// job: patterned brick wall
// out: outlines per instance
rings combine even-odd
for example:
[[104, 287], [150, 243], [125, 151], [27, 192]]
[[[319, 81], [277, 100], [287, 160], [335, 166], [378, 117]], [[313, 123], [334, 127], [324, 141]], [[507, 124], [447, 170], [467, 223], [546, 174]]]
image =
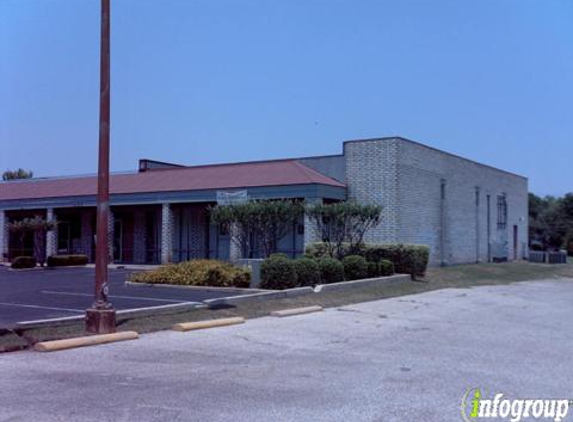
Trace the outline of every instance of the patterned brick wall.
[[[46, 232], [46, 257], [57, 254], [57, 225], [53, 230]], [[46, 221], [54, 221], [56, 218], [56, 216], [53, 208], [48, 208], [46, 214]]]
[[[318, 242], [322, 240], [320, 231], [315, 223], [305, 215], [304, 218], [304, 247], [314, 242]], [[318, 204], [322, 203], [322, 199], [318, 198], [307, 198], [306, 203], [310, 205], [313, 204]]]
[[8, 256], [9, 238], [8, 219], [4, 210], [0, 210], [0, 262], [4, 262]]
[[167, 203], [162, 204], [161, 221], [161, 263], [165, 264], [173, 261], [173, 226], [174, 224], [173, 219], [173, 212], [170, 204]]
[[378, 140], [354, 142], [347, 142], [344, 146], [344, 152], [346, 160], [346, 179], [349, 199], [354, 200], [360, 203], [377, 204], [383, 206], [383, 216], [381, 224], [367, 233], [365, 240], [369, 242], [392, 242], [397, 241], [399, 228], [398, 223], [399, 208], [398, 199], [398, 161], [399, 141], [394, 139], [382, 141]]

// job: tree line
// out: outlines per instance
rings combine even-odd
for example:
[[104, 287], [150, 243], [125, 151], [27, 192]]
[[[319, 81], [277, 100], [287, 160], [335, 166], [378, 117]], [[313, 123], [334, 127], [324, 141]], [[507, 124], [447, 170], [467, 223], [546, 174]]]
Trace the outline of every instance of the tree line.
[[532, 249], [561, 249], [566, 248], [571, 256], [573, 254], [573, 193], [569, 193], [562, 197], [546, 196], [542, 198], [530, 192], [529, 197], [529, 232], [530, 244]]

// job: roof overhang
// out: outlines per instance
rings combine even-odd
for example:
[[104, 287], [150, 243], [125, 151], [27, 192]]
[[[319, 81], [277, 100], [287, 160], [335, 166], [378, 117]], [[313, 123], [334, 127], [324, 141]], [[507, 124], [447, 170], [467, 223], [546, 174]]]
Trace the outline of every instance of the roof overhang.
[[[263, 199], [318, 198], [336, 200], [345, 200], [347, 195], [346, 187], [333, 186], [320, 184], [301, 184], [299, 185], [271, 186], [225, 189], [219, 189], [184, 191], [139, 193], [129, 194], [111, 194], [110, 199], [110, 206], [159, 204], [166, 203], [187, 203], [216, 202], [217, 191], [231, 192], [241, 190], [246, 190], [250, 199]], [[96, 207], [96, 195], [80, 196], [9, 200], [0, 201], [0, 210], [18, 210], [51, 208]]]

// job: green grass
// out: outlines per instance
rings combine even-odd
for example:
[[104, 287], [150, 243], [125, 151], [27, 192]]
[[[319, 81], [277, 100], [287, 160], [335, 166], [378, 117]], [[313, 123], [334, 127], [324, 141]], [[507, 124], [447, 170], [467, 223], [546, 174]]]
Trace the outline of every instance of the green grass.
[[573, 265], [571, 261], [567, 264], [556, 265], [538, 264], [525, 262], [503, 263], [496, 264], [492, 263], [475, 265], [464, 265], [440, 268], [435, 268], [428, 270], [426, 280], [439, 287], [466, 287], [474, 285], [505, 284], [513, 282], [524, 281], [548, 279], [569, 278], [573, 277]]

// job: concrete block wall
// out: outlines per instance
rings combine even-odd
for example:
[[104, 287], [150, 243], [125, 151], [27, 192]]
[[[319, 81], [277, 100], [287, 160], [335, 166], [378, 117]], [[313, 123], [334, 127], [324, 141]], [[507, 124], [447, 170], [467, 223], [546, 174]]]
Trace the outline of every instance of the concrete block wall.
[[[525, 178], [446, 153], [402, 138], [384, 138], [380, 139], [347, 142], [344, 147], [346, 162], [346, 176], [349, 198], [361, 202], [383, 205], [383, 223], [368, 234], [366, 242], [395, 242], [425, 244], [431, 248], [431, 261], [432, 265], [466, 263], [487, 261], [491, 257], [488, 253], [494, 243], [506, 244], [508, 258], [513, 259], [513, 226], [518, 226], [518, 259], [527, 255], [528, 209], [528, 184]], [[504, 233], [497, 230], [497, 197], [505, 194], [508, 206], [507, 228]], [[488, 228], [487, 196], [490, 195], [490, 224]], [[492, 234], [488, 245], [488, 230]]]
[[[411, 141], [403, 140], [400, 143], [399, 162], [401, 211], [399, 221], [401, 241], [412, 243], [425, 243], [431, 247], [433, 264], [453, 264], [489, 261], [488, 250], [497, 242], [506, 244], [508, 258], [512, 259], [514, 255], [513, 244], [513, 225], [517, 226], [519, 235], [517, 257], [521, 258], [527, 254], [528, 218], [528, 183], [526, 178], [468, 160]], [[508, 208], [507, 228], [505, 232], [498, 232], [497, 227], [497, 198], [502, 195], [506, 197]], [[443, 224], [437, 224], [440, 207], [440, 185], [445, 182], [445, 194]], [[490, 211], [489, 228], [491, 245], [488, 245], [488, 195]], [[444, 235], [444, 251], [440, 249], [440, 235]], [[419, 225], [418, 229], [411, 229]]]

